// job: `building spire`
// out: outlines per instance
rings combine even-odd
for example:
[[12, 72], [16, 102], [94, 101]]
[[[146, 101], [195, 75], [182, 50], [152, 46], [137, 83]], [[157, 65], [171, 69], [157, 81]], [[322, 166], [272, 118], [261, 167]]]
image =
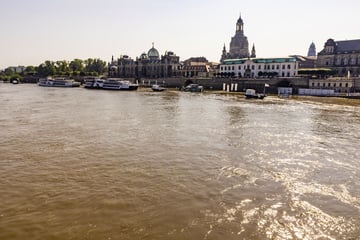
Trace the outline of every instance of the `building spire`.
[[236, 25], [236, 33], [240, 32], [243, 33], [243, 26], [244, 24], [241, 16], [241, 12], [240, 15]]
[[251, 58], [256, 58], [256, 54], [255, 45], [254, 43], [253, 45], [251, 53], [251, 57], [250, 55]]
[[312, 42], [309, 48], [308, 53], [309, 58], [310, 56], [315, 57], [317, 55], [316, 52], [316, 47], [314, 43], [315, 42]]

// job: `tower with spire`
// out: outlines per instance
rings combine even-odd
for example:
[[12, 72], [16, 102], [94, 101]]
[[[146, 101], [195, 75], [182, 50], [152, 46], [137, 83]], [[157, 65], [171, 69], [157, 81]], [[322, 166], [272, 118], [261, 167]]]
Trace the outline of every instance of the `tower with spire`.
[[222, 55], [221, 58], [221, 62], [226, 59], [235, 59], [248, 58], [254, 56], [256, 56], [255, 47], [254, 45], [250, 56], [248, 38], [244, 35], [244, 22], [240, 14], [239, 18], [236, 23], [236, 30], [235, 34], [231, 39], [229, 52], [226, 52], [226, 49], [224, 44]]
[[251, 58], [256, 58], [256, 54], [255, 45], [254, 43], [253, 45], [251, 53], [251, 57], [250, 55]]
[[310, 46], [308, 51], [308, 55], [306, 56], [310, 57], [313, 57], [317, 55], [316, 50], [316, 48], [314, 42], [312, 42]]

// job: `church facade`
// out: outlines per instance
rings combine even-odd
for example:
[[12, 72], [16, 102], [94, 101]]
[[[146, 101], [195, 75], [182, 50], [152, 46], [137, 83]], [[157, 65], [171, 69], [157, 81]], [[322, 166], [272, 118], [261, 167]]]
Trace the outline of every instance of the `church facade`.
[[321, 68], [329, 68], [333, 70], [337, 76], [342, 76], [342, 77], [350, 75], [356, 77], [360, 76], [360, 39], [354, 40], [350, 40], [336, 41], [332, 39], [328, 39], [324, 46], [323, 50], [318, 53], [316, 64], [316, 67]]
[[255, 58], [256, 56], [255, 46], [253, 45], [251, 53], [251, 55], [249, 51], [249, 45], [248, 40], [244, 33], [244, 24], [243, 20], [240, 16], [236, 24], [236, 30], [235, 35], [231, 38], [229, 53], [226, 49], [225, 45], [224, 45], [220, 62], [223, 62], [224, 60], [231, 59], [238, 59], [247, 58], [252, 57], [250, 58]]

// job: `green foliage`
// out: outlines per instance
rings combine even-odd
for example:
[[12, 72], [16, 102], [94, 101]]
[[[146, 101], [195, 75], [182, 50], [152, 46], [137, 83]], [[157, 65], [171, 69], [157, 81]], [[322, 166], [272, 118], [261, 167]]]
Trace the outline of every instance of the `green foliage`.
[[[48, 60], [36, 67], [32, 66], [27, 66], [25, 70], [21, 75], [35, 75], [41, 77], [45, 77], [57, 75], [62, 76], [98, 76], [103, 74], [107, 71], [106, 62], [99, 59], [88, 58], [87, 60], [75, 59], [70, 62], [65, 60], [53, 61]], [[15, 74], [11, 68], [8, 68], [1, 72], [0, 78], [4, 80], [10, 80], [14, 74]], [[21, 76], [17, 74], [16, 76]]]
[[80, 59], [74, 59], [74, 60], [70, 62], [69, 66], [71, 71], [75, 72], [79, 72], [84, 71], [84, 61]]
[[9, 76], [13, 74], [14, 74], [14, 72], [11, 68], [7, 68], [7, 70], [6, 68], [4, 72], [5, 74], [5, 75]]
[[18, 74], [12, 74], [10, 77], [11, 82], [13, 80], [17, 80], [21, 81], [22, 79], [22, 77]]

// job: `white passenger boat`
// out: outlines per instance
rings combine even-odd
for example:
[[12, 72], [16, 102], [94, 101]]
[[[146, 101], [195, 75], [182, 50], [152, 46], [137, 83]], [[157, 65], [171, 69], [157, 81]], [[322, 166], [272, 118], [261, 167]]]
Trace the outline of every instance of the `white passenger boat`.
[[85, 80], [84, 86], [85, 88], [94, 89], [102, 89], [104, 84], [104, 80], [99, 78], [88, 78], [86, 79]]
[[124, 80], [112, 79], [108, 79], [103, 82], [103, 89], [116, 90], [126, 90], [128, 91], [133, 90], [137, 90], [138, 86], [138, 84], [132, 83], [130, 81]]
[[79, 87], [80, 85], [80, 83], [75, 81], [71, 79], [61, 78], [46, 78], [44, 79], [40, 79], [38, 83], [39, 86], [50, 87]]

